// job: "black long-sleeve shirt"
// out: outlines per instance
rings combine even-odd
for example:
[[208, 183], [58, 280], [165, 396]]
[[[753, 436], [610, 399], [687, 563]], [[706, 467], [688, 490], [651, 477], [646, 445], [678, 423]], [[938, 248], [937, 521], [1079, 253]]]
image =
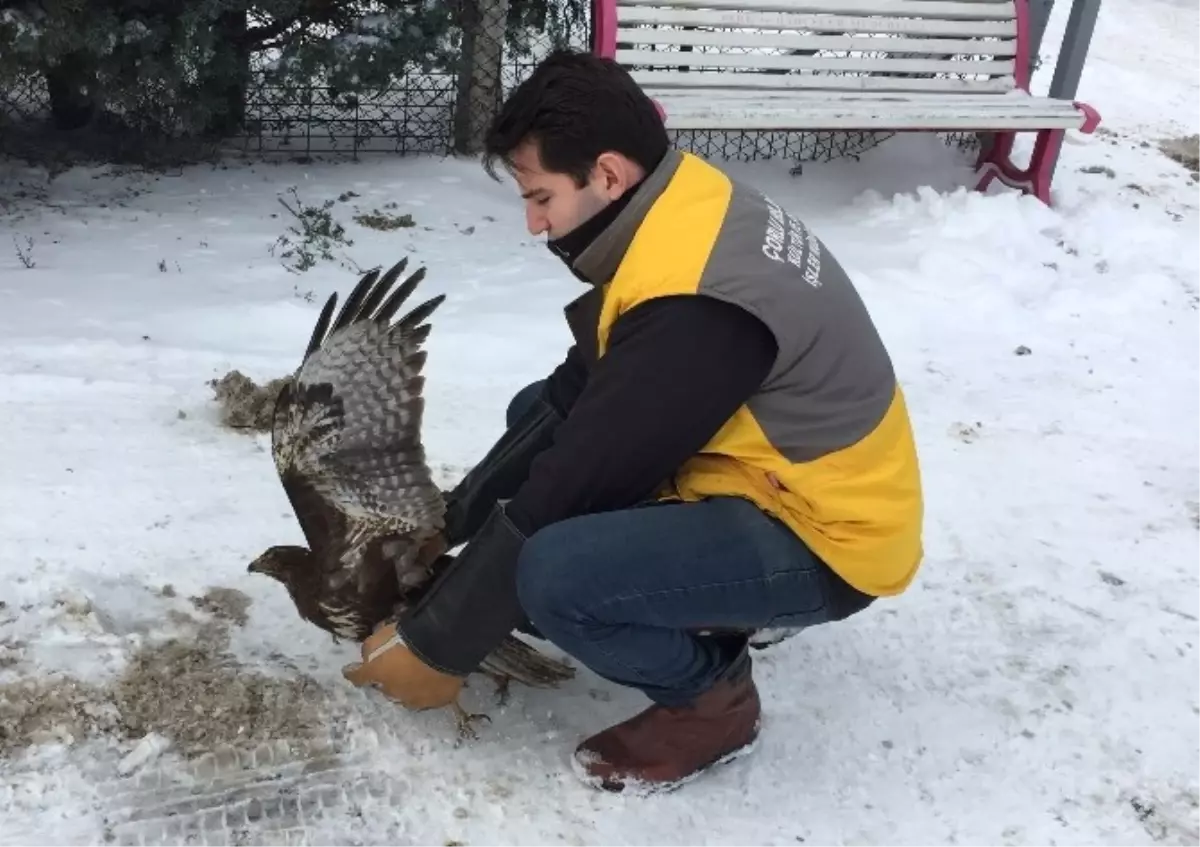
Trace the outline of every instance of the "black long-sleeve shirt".
[[527, 536], [552, 523], [577, 515], [629, 507], [649, 497], [707, 442], [747, 399], [757, 391], [773, 366], [777, 348], [773, 334], [764, 323], [740, 307], [703, 296], [677, 296], [652, 299], [621, 315], [612, 328], [606, 353], [588, 369], [583, 355], [575, 346], [547, 381], [548, 398], [567, 416], [555, 434], [554, 443], [533, 461], [528, 478], [506, 507], [510, 519]]

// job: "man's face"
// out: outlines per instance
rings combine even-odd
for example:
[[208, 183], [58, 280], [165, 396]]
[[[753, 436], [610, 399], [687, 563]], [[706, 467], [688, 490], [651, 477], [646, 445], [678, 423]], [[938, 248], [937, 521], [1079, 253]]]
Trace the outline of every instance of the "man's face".
[[622, 194], [627, 183], [620, 172], [622, 163], [609, 161], [612, 154], [603, 154], [593, 169], [586, 184], [582, 187], [577, 186], [573, 178], [566, 174], [548, 172], [543, 169], [535, 142], [530, 141], [523, 144], [513, 152], [511, 170], [524, 200], [528, 230], [533, 235], [546, 234], [551, 240], [562, 237], [590, 218]]

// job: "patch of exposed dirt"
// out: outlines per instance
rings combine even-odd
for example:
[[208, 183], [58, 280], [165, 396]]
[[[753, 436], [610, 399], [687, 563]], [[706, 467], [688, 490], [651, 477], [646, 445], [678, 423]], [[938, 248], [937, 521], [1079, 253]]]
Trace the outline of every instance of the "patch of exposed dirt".
[[131, 741], [155, 732], [169, 739], [177, 752], [192, 757], [218, 746], [252, 744], [291, 738], [311, 738], [322, 734], [328, 721], [328, 694], [313, 678], [302, 675], [284, 678], [269, 677], [240, 666], [228, 651], [228, 625], [244, 622], [249, 599], [233, 589], [217, 588], [192, 601], [213, 617], [203, 622], [177, 611], [171, 616], [175, 625], [187, 625], [188, 635], [142, 646], [130, 658], [123, 672], [109, 684], [96, 684], [59, 674], [27, 678], [0, 686], [0, 757], [9, 757], [30, 746], [50, 741], [70, 743], [105, 735]]
[[1160, 142], [1159, 148], [1166, 156], [1182, 165], [1190, 171], [1195, 172], [1200, 169], [1200, 135], [1189, 135], [1166, 139]]
[[272, 413], [276, 399], [283, 386], [291, 377], [274, 378], [261, 386], [235, 368], [219, 379], [210, 380], [208, 384], [213, 390], [215, 399], [219, 407], [222, 424], [230, 428], [266, 432], [270, 430]]
[[117, 729], [117, 714], [101, 688], [69, 677], [48, 677], [38, 679], [25, 679], [0, 686], [0, 757], [8, 757], [29, 746], [52, 742], [72, 743], [91, 735], [111, 733]]
[[[386, 212], [376, 209], [369, 213], [358, 213], [352, 218], [355, 222], [362, 226], [380, 231], [391, 231], [402, 228], [410, 228], [416, 226], [413, 216], [409, 214], [398, 215], [390, 212]], [[385, 208], [396, 208], [396, 203], [389, 203]]]
[[190, 598], [193, 605], [198, 609], [208, 613], [218, 620], [228, 621], [238, 626], [243, 626], [249, 621], [247, 612], [252, 601], [243, 591], [225, 587], [212, 587], [204, 595]]
[[309, 737], [321, 728], [324, 691], [309, 677], [277, 679], [246, 671], [224, 652], [223, 645], [203, 636], [192, 643], [174, 640], [137, 652], [109, 693], [119, 714], [121, 735], [133, 739], [154, 731], [170, 739], [175, 749], [186, 755], [195, 755], [222, 744], [258, 743], [289, 737]]

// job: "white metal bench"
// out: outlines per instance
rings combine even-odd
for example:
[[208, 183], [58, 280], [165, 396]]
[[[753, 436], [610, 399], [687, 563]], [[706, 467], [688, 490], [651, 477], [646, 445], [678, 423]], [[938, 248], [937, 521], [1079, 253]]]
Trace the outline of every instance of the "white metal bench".
[[[1053, 157], [1067, 129], [1091, 134], [1099, 124], [1100, 114], [1084, 103], [1033, 96], [1029, 93], [1029, 0], [595, 0], [593, 52], [619, 62], [658, 104], [671, 130], [799, 130], [975, 131], [994, 134], [993, 143], [984, 146], [977, 163], [979, 191], [996, 178], [1049, 204]], [[1018, 167], [1010, 159], [1016, 132], [1038, 133], [1028, 167]]]

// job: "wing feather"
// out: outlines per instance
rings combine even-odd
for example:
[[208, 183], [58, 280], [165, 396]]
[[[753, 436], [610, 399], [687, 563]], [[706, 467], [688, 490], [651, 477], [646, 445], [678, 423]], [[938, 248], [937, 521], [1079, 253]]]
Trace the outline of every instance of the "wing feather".
[[387, 295], [388, 291], [394, 284], [407, 265], [407, 256], [395, 265], [371, 288], [370, 292], [353, 313], [353, 321], [373, 320], [380, 323], [387, 323], [389, 319], [376, 310]]
[[337, 296], [335, 292], [327, 301], [320, 315], [308, 342], [304, 356], [304, 360], [312, 355], [319, 347], [327, 332], [330, 319], [337, 301]]
[[[337, 295], [331, 297], [320, 315], [300, 368], [278, 396], [272, 427], [272, 454], [280, 477], [313, 552], [336, 549], [346, 552], [378, 535], [401, 534], [424, 539], [440, 528], [445, 504], [428, 468], [422, 438], [425, 343], [430, 327], [424, 322], [444, 299], [444, 294], [422, 303], [393, 325], [389, 320], [416, 288], [411, 277], [388, 298], [408, 260], [401, 260], [379, 279], [377, 270], [363, 276], [329, 328]], [[423, 277], [423, 268], [412, 276]]]

